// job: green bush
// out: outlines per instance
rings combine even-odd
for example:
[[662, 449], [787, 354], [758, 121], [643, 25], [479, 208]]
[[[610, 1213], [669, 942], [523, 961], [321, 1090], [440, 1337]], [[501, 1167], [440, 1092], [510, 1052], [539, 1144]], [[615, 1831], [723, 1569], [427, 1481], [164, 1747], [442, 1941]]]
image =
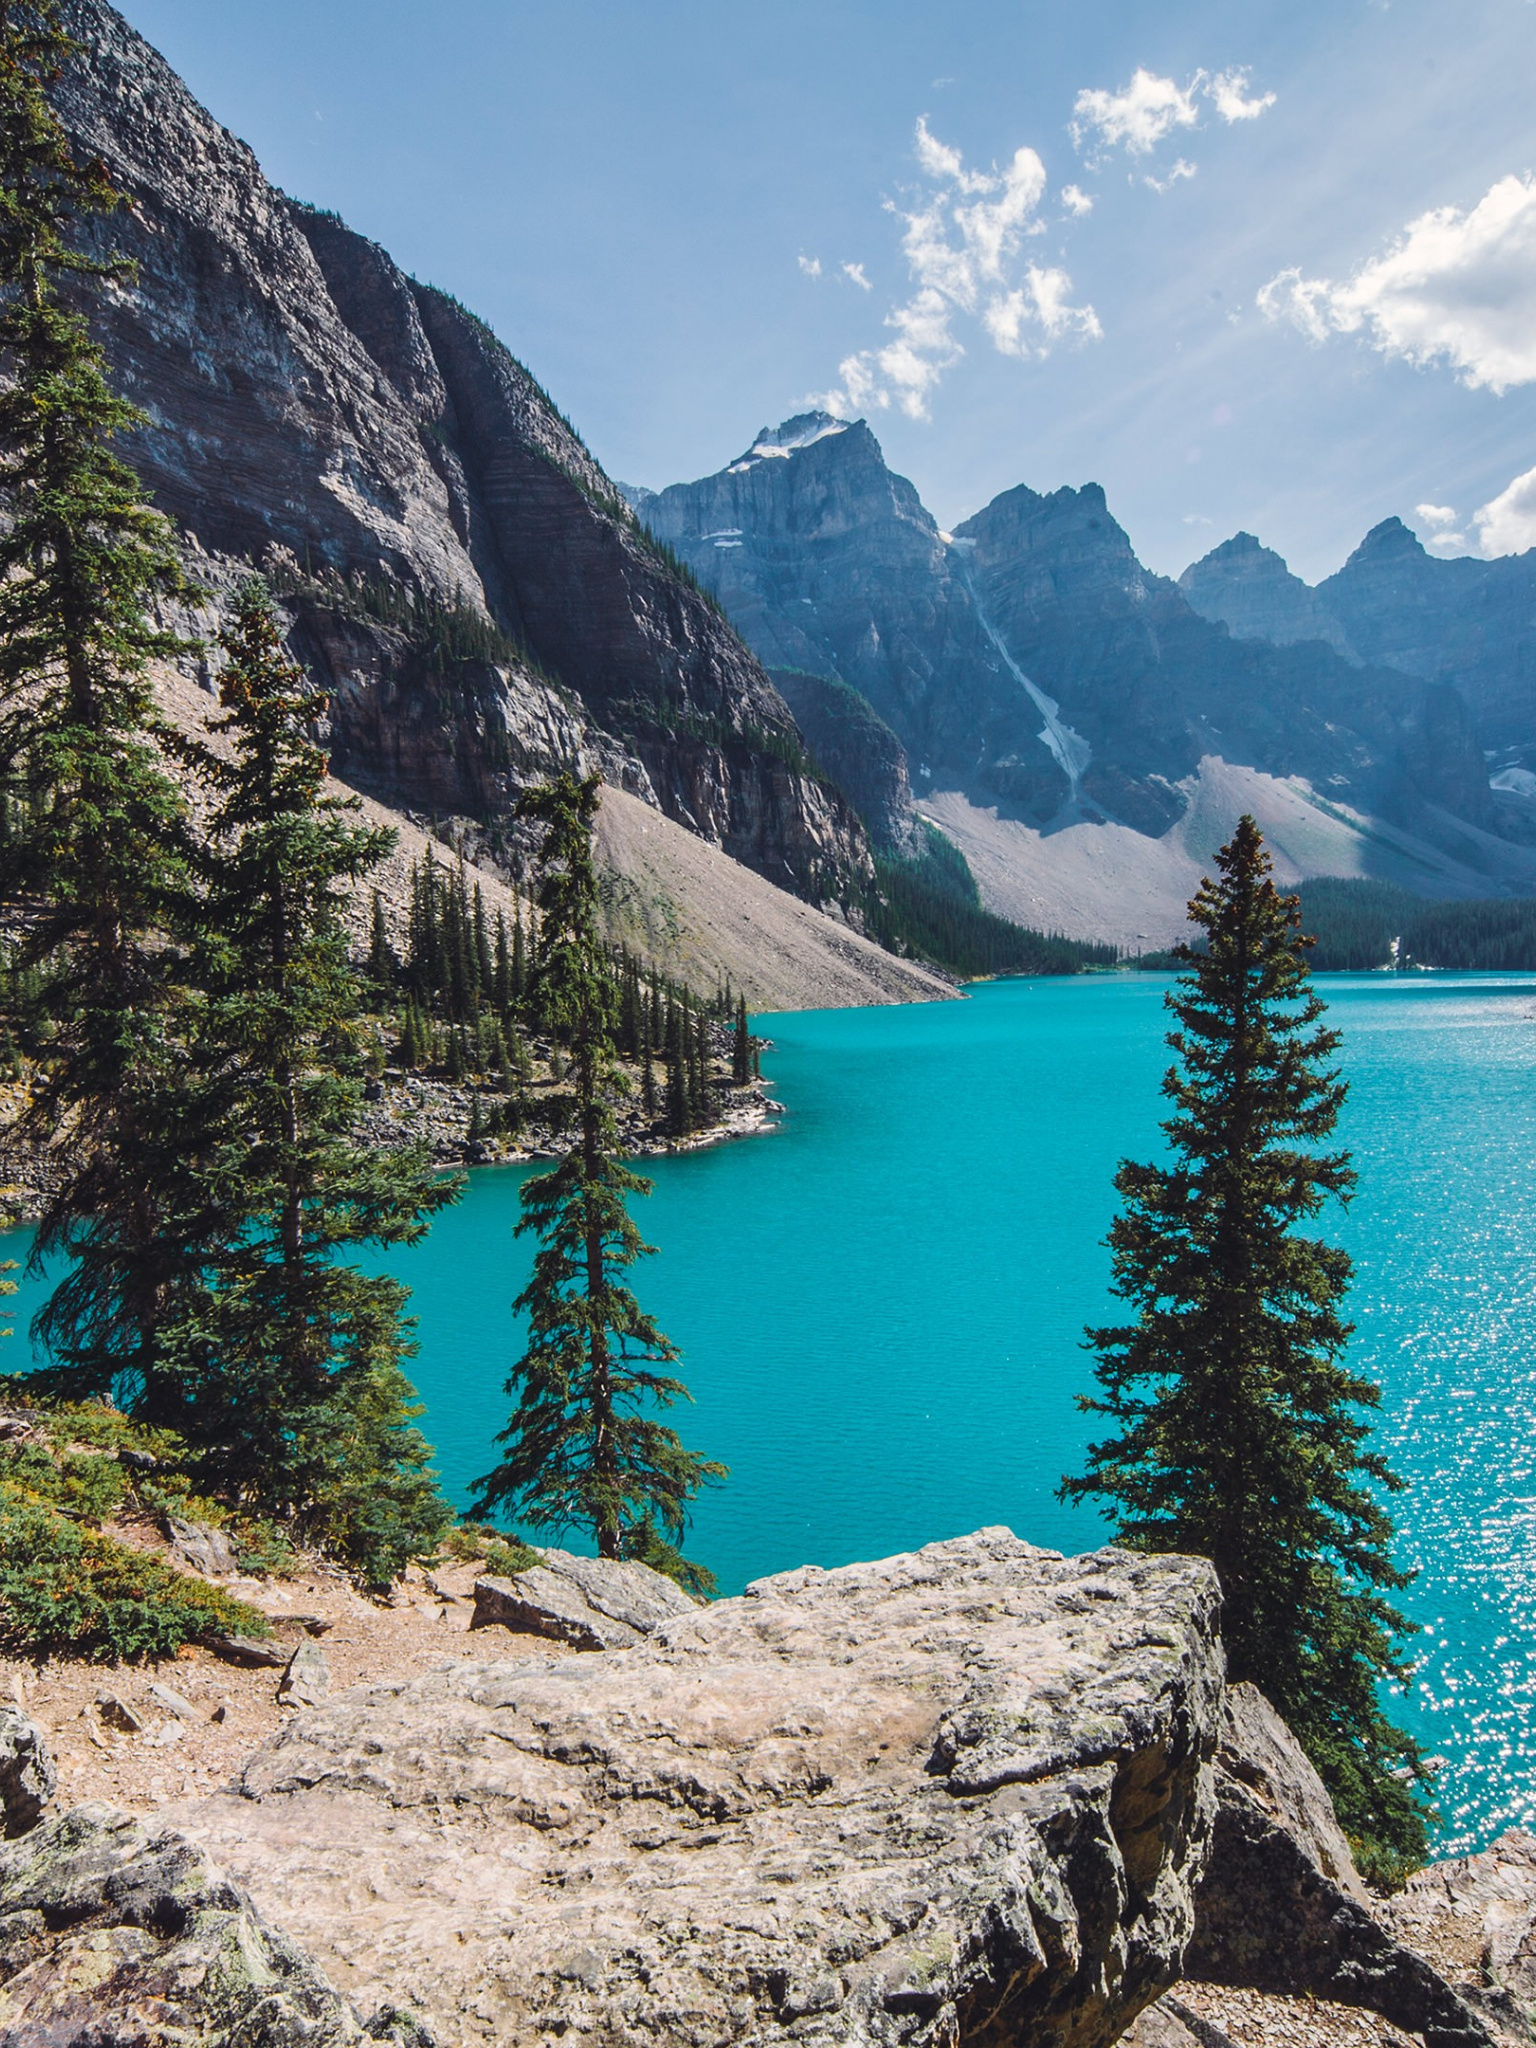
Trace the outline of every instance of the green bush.
[[184, 1644], [227, 1632], [264, 1637], [270, 1631], [266, 1618], [255, 1609], [112, 1538], [80, 1527], [40, 1502], [11, 1495], [0, 1496], [0, 1647], [13, 1654], [65, 1654], [108, 1660], [171, 1656]]

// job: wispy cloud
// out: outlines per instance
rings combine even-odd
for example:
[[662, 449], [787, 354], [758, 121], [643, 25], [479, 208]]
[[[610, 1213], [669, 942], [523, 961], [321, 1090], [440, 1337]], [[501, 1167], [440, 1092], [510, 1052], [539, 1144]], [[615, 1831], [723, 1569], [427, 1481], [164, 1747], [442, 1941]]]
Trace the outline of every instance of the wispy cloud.
[[[1075, 100], [1070, 130], [1075, 144], [1091, 165], [1100, 164], [1118, 148], [1135, 157], [1146, 157], [1175, 132], [1200, 128], [1203, 106], [1212, 107], [1219, 119], [1228, 124], [1254, 120], [1275, 103], [1275, 94], [1252, 95], [1248, 67], [1236, 67], [1214, 73], [1201, 69], [1185, 85], [1139, 66], [1128, 84], [1116, 92], [1096, 87], [1082, 89]], [[1181, 158], [1166, 179], [1146, 178], [1154, 190], [1165, 191], [1179, 178], [1193, 175], [1195, 167]]]
[[1082, 216], [1092, 212], [1094, 205], [1094, 199], [1074, 183], [1063, 187], [1060, 196], [1061, 202], [1073, 216]]
[[976, 320], [999, 352], [1021, 358], [1042, 356], [1064, 338], [1096, 339], [1103, 331], [1092, 307], [1071, 304], [1072, 282], [1065, 271], [1020, 261], [1021, 244], [1044, 228], [1037, 214], [1047, 186], [1043, 162], [1033, 149], [1021, 146], [1003, 168], [969, 169], [960, 151], [931, 133], [925, 119], [918, 119], [913, 152], [927, 184], [905, 207], [887, 202], [902, 225], [902, 247], [914, 289], [910, 297], [885, 316], [891, 340], [848, 356], [839, 366], [839, 383], [819, 401], [839, 413], [894, 406], [913, 418], [927, 418], [930, 396], [944, 374], [966, 352], [954, 329], [958, 317]]
[[1193, 178], [1197, 173], [1197, 165], [1183, 158], [1177, 158], [1165, 177], [1160, 179], [1150, 173], [1145, 174], [1142, 182], [1154, 191], [1165, 193], [1182, 180]]
[[1364, 262], [1346, 280], [1309, 279], [1298, 266], [1282, 271], [1259, 291], [1257, 304], [1269, 317], [1290, 320], [1317, 343], [1337, 333], [1363, 335], [1380, 353], [1422, 366], [1444, 361], [1469, 385], [1499, 392], [1536, 380], [1536, 177], [1530, 174], [1501, 178], [1469, 212], [1446, 206], [1415, 218], [1386, 251]]
[[844, 262], [841, 266], [842, 273], [847, 279], [866, 292], [872, 291], [873, 287], [865, 272], [862, 264], [855, 262]]
[[822, 274], [822, 265], [819, 258], [809, 258], [802, 254], [797, 257], [798, 266], [803, 274], [814, 279], [819, 278]]

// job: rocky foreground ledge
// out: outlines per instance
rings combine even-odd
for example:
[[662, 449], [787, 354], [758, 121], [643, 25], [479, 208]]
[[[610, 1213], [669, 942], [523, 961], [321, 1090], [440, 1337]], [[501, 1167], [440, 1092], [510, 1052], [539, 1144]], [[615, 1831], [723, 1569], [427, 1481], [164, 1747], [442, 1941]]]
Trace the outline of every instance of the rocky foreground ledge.
[[[1229, 2042], [1189, 1988], [1155, 2006], [1197, 1952], [1209, 1982], [1372, 2009], [1432, 2048], [1478, 2048], [1522, 2022], [1513, 2000], [1479, 2013], [1372, 1912], [1319, 1786], [1280, 1723], [1251, 1688], [1224, 1689], [1214, 1576], [1202, 1562], [1106, 1550], [1070, 1559], [992, 1530], [879, 1563], [781, 1574], [706, 1609], [660, 1601], [648, 1622], [625, 1582], [630, 1646], [529, 1656], [504, 1625], [480, 1632], [497, 1661], [453, 1662], [407, 1681], [357, 1687], [294, 1717], [249, 1757], [230, 1788], [143, 1821], [91, 1806], [29, 1827], [47, 1786], [17, 1729], [15, 1840], [0, 1848], [0, 2047], [323, 2048], [372, 2040], [412, 2048], [589, 2041], [595, 2048], [855, 2043], [888, 2048], [1104, 2048], [1132, 2027], [1144, 2047]], [[506, 1581], [524, 1605], [540, 1588]]]

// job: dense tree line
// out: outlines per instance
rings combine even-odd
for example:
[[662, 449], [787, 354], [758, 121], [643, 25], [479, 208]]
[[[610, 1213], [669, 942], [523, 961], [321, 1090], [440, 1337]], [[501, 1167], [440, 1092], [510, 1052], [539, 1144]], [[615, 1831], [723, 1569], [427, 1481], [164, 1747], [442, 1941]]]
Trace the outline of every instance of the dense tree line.
[[876, 886], [867, 893], [863, 914], [872, 937], [892, 950], [927, 961], [962, 977], [1028, 974], [1073, 974], [1091, 966], [1113, 966], [1117, 956], [1113, 945], [1073, 940], [1023, 927], [982, 908], [976, 883], [960, 851], [933, 828], [924, 826], [925, 842], [919, 854], [910, 858], [876, 856]]

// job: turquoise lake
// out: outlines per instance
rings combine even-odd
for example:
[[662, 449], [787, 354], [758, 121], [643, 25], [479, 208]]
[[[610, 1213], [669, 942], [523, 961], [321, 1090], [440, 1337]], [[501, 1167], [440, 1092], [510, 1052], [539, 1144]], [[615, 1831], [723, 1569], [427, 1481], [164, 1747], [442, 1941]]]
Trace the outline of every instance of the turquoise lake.
[[[656, 1190], [639, 1219], [661, 1252], [638, 1269], [637, 1292], [680, 1347], [695, 1405], [676, 1412], [687, 1442], [731, 1465], [730, 1481], [701, 1500], [687, 1546], [732, 1592], [752, 1577], [792, 1566], [878, 1556], [994, 1522], [1061, 1549], [1090, 1549], [1106, 1532], [1094, 1514], [1056, 1501], [1057, 1480], [1078, 1465], [1092, 1423], [1073, 1404], [1092, 1379], [1081, 1330], [1111, 1310], [1105, 1237], [1117, 1160], [1157, 1150], [1166, 981], [1128, 977], [997, 982], [949, 1004], [766, 1018], [765, 1074], [791, 1113], [773, 1134], [653, 1163]], [[1355, 1257], [1353, 1362], [1384, 1387], [1378, 1439], [1411, 1488], [1397, 1504], [1400, 1562], [1420, 1574], [1402, 1603], [1421, 1624], [1416, 1692], [1396, 1710], [1447, 1766], [1438, 1784], [1446, 1844], [1481, 1843], [1513, 1821], [1536, 1822], [1536, 978], [1322, 979], [1352, 1089], [1342, 1128], [1360, 1173], [1359, 1196], [1326, 1227]], [[444, 1477], [456, 1497], [495, 1459], [491, 1439], [508, 1409], [501, 1383], [518, 1346], [508, 1304], [525, 1280], [532, 1250], [511, 1237], [523, 1169], [488, 1169], [397, 1269], [414, 1287], [422, 1348], [415, 1370]]]

